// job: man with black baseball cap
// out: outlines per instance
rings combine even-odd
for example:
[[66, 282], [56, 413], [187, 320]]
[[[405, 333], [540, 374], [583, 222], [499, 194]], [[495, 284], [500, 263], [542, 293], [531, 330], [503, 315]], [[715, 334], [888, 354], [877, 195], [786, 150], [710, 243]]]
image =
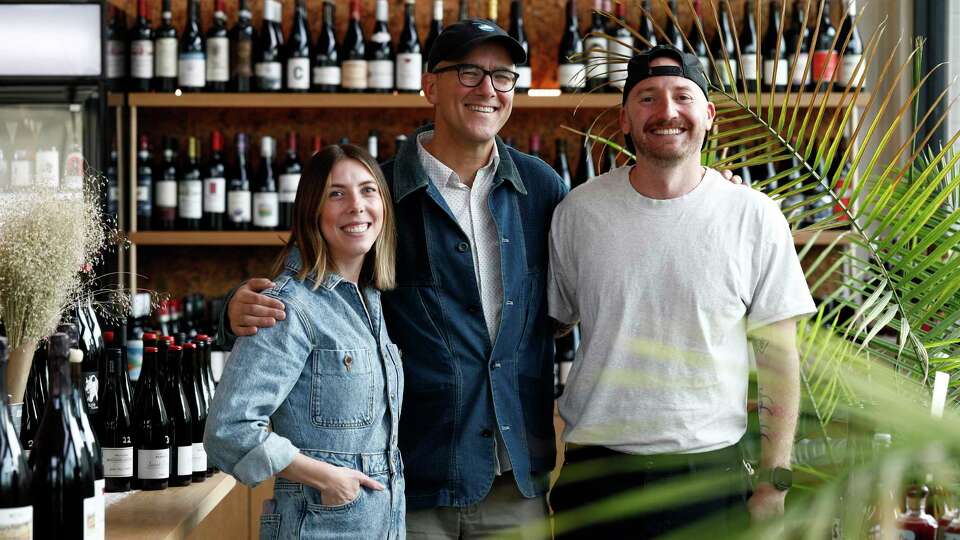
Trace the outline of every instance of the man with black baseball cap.
[[[465, 539], [502, 535], [510, 529], [547, 520], [546, 494], [555, 460], [556, 446], [553, 425], [553, 329], [546, 311], [547, 236], [552, 212], [566, 192], [558, 174], [543, 161], [506, 146], [497, 135], [509, 118], [518, 76], [514, 67], [527, 59], [525, 49], [492, 21], [469, 18], [446, 27], [434, 43], [422, 81], [425, 97], [434, 107], [434, 125], [419, 130], [392, 160], [382, 165], [392, 193], [397, 224], [397, 289], [383, 293], [384, 314], [390, 335], [402, 349], [406, 386], [399, 432], [406, 477], [407, 537]], [[283, 317], [282, 306], [257, 293], [269, 280], [252, 280], [240, 288], [228, 305], [229, 323], [236, 334], [248, 334]]]
[[[748, 515], [760, 519], [782, 514], [785, 494], [790, 485], [790, 457], [799, 404], [799, 361], [795, 343], [796, 319], [816, 312], [785, 220], [776, 203], [758, 191], [740, 188], [700, 163], [700, 149], [716, 114], [697, 58], [668, 46], [657, 46], [630, 60], [620, 115], [620, 129], [636, 146], [637, 164], [613, 170], [573, 190], [555, 210], [550, 235], [549, 314], [562, 324], [581, 323], [581, 344], [558, 406], [564, 422], [565, 466], [549, 500], [558, 514], [626, 492], [703, 472], [712, 481], [725, 480], [710, 497], [634, 513], [621, 521], [593, 524], [558, 536], [564, 538], [653, 538], [676, 531], [700, 519], [714, 538], [746, 528]], [[740, 443], [747, 427], [748, 342], [754, 347], [760, 392], [761, 473], [751, 496]], [[578, 482], [566, 466], [596, 460], [590, 479]], [[563, 517], [556, 523], [563, 533]]]

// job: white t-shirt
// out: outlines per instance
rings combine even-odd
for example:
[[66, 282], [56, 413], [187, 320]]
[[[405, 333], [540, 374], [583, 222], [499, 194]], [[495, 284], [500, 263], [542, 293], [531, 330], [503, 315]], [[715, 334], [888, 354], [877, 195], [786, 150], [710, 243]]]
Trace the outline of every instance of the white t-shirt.
[[558, 408], [566, 424], [563, 436], [566, 442], [606, 446], [618, 451], [635, 454], [698, 453], [727, 447], [742, 439], [747, 423], [746, 405], [749, 367], [748, 332], [766, 325], [816, 311], [798, 259], [789, 227], [775, 202], [757, 191], [729, 183], [710, 168], [699, 185], [684, 196], [666, 200], [651, 199], [638, 194], [629, 183], [627, 166], [598, 177], [572, 191], [555, 210], [550, 237], [549, 315], [564, 323], [581, 322], [581, 343]]

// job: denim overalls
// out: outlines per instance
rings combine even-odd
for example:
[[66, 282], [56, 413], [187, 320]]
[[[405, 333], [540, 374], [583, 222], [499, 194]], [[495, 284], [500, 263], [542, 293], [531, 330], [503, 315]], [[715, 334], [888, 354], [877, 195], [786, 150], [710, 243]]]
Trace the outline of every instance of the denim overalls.
[[326, 274], [316, 291], [313, 274], [301, 282], [294, 277], [302, 264], [297, 250], [292, 250], [283, 273], [274, 280], [276, 287], [263, 293], [286, 304], [286, 318], [271, 328], [261, 328], [254, 336], [238, 338], [227, 363], [209, 413], [204, 440], [211, 462], [247, 485], [255, 485], [277, 474], [289, 465], [297, 452], [334, 465], [357, 469], [388, 488], [381, 492], [362, 487], [357, 498], [343, 505], [325, 506], [317, 489], [276, 477], [273, 500], [266, 503], [261, 520], [261, 538], [339, 539], [344, 538], [396, 539], [405, 537], [405, 504], [402, 465], [396, 439], [403, 391], [403, 370], [398, 348], [390, 341], [384, 324], [379, 291], [369, 287], [362, 290], [335, 274]]

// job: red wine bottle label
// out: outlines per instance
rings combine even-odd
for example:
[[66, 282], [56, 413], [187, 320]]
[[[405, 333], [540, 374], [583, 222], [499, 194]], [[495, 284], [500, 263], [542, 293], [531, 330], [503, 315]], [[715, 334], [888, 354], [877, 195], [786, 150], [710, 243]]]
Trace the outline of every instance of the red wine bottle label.
[[21, 506], [23, 507], [0, 508], [0, 534], [4, 539], [31, 540], [33, 537], [33, 506]]
[[212, 37], [207, 40], [207, 50], [206, 79], [211, 82], [228, 82], [230, 73], [229, 66], [229, 40], [225, 37]]
[[421, 88], [421, 78], [423, 61], [421, 53], [401, 53], [397, 55], [396, 66], [396, 82], [398, 90], [413, 91], [419, 91]]
[[145, 480], [160, 480], [169, 478], [170, 468], [170, 448], [162, 449], [141, 449], [137, 450], [137, 478]]
[[110, 79], [123, 78], [126, 74], [126, 63], [125, 61], [126, 45], [123, 41], [117, 40], [107, 40], [106, 71], [106, 76]]
[[251, 209], [251, 192], [235, 190], [228, 192], [227, 197], [228, 212], [230, 221], [234, 223], [250, 223], [252, 218]]
[[188, 476], [193, 474], [193, 450], [192, 445], [178, 446], [177, 451], [177, 476]]
[[122, 477], [133, 477], [133, 447], [117, 448], [110, 448], [104, 447], [102, 450], [103, 458], [104, 476], [110, 478]]
[[216, 213], [221, 214], [226, 211], [226, 182], [224, 178], [208, 178], [203, 181], [203, 210], [208, 213]]
[[177, 78], [177, 42], [176, 38], [158, 38], [155, 42], [155, 73], [157, 77], [170, 78]]
[[371, 60], [367, 62], [367, 87], [373, 89], [379, 89], [392, 90], [394, 87], [394, 63], [390, 60]]
[[343, 62], [342, 67], [342, 88], [349, 89], [359, 90], [367, 88], [367, 62], [364, 60], [348, 60]]
[[152, 79], [154, 74], [154, 44], [152, 40], [136, 40], [131, 42], [131, 77], [138, 79]]
[[341, 83], [341, 70], [339, 66], [319, 66], [313, 68], [313, 83], [316, 85], [322, 85], [339, 86]]
[[812, 76], [814, 82], [831, 82], [838, 67], [839, 61], [839, 55], [833, 49], [828, 51], [815, 51], [813, 55], [813, 71]]
[[205, 472], [207, 468], [207, 455], [203, 443], [192, 443], [192, 472]]
[[198, 180], [190, 180], [178, 182], [178, 216], [185, 219], [200, 219], [202, 215], [202, 201], [203, 191], [202, 182]]
[[561, 88], [581, 89], [585, 87], [585, 75], [584, 64], [580, 63], [563, 63], [558, 66], [558, 78]]
[[274, 192], [258, 192], [253, 194], [253, 225], [260, 227], [275, 227], [279, 225], [279, 202], [278, 193]]
[[294, 57], [287, 60], [286, 70], [287, 82], [287, 88], [295, 90], [307, 90], [310, 86], [310, 62], [309, 58]]
[[294, 174], [283, 174], [279, 176], [279, 202], [293, 203], [295, 200], [298, 187], [301, 176], [299, 172]]

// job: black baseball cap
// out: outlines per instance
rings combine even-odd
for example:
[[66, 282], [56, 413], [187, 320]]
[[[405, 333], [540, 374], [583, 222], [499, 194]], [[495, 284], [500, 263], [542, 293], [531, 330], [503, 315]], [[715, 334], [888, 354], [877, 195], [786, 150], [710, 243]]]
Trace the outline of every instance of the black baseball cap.
[[485, 19], [464, 19], [444, 28], [435, 40], [429, 53], [427, 69], [431, 73], [440, 61], [451, 61], [461, 59], [480, 44], [488, 42], [499, 42], [505, 46], [515, 64], [523, 64], [528, 56], [520, 43], [511, 37], [499, 26], [495, 22]]
[[[630, 59], [627, 69], [627, 76], [623, 90], [623, 102], [625, 102], [632, 88], [640, 82], [650, 77], [665, 76], [677, 76], [685, 78], [693, 82], [703, 91], [704, 95], [708, 96], [708, 83], [701, 64], [698, 58], [692, 54], [684, 52], [670, 45], [658, 45], [634, 56]], [[680, 66], [668, 65], [651, 67], [650, 64], [653, 60], [662, 57], [670, 58], [678, 62]]]

